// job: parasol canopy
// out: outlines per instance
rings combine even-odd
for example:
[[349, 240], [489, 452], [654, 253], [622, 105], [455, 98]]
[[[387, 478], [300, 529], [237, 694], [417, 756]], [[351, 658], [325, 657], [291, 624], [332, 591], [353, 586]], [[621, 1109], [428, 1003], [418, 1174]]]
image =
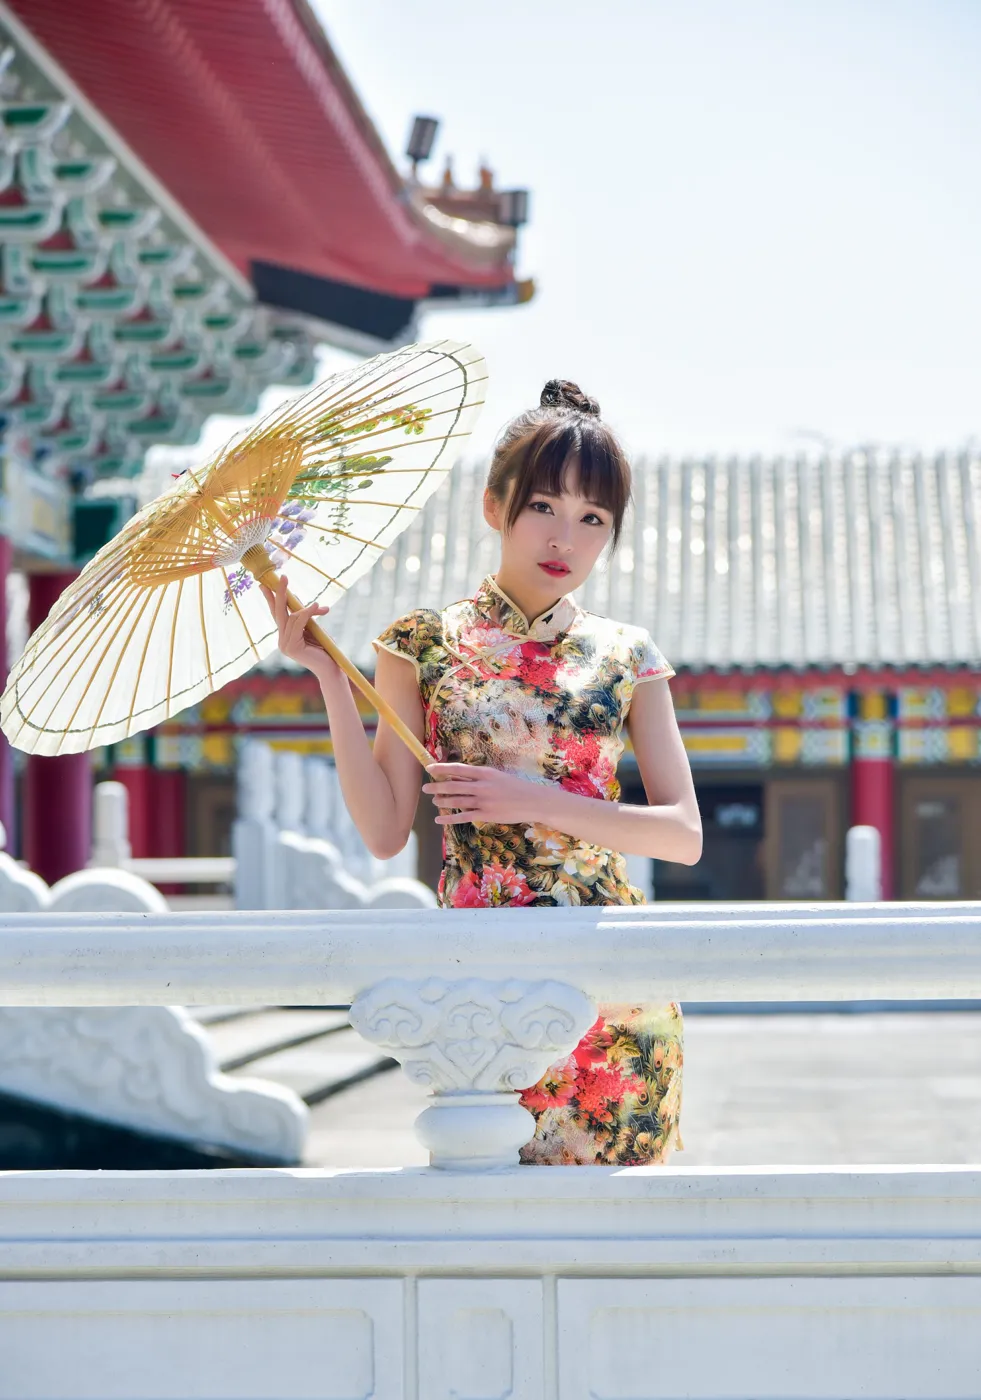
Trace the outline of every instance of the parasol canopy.
[[[288, 574], [293, 609], [303, 603], [331, 604], [368, 571], [446, 477], [479, 413], [488, 377], [484, 360], [470, 345], [444, 341], [405, 347], [338, 373], [276, 410], [200, 469], [183, 472], [171, 488], [135, 515], [67, 587], [14, 666], [0, 704], [0, 726], [13, 746], [52, 756], [112, 744], [172, 717], [242, 673], [275, 649], [278, 633], [255, 577], [275, 586], [277, 568]], [[311, 630], [362, 689], [379, 698], [313, 623]]]

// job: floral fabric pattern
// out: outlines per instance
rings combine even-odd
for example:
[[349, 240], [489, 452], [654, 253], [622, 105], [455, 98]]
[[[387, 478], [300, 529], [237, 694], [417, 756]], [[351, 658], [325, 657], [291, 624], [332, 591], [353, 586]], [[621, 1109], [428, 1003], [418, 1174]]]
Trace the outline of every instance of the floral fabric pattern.
[[[373, 644], [414, 662], [426, 716], [426, 747], [438, 761], [484, 764], [598, 800], [618, 801], [617, 765], [623, 750], [622, 730], [636, 685], [675, 674], [646, 631], [584, 612], [570, 595], [530, 622], [489, 576], [475, 595], [441, 611], [418, 609], [391, 624]], [[521, 1153], [523, 1162], [658, 1163], [678, 1145], [683, 1023], [676, 1004], [662, 1007], [600, 1007], [600, 1019], [565, 1063], [553, 1067], [521, 1099], [537, 1119], [536, 1136]], [[439, 901], [445, 907], [541, 907], [643, 904], [645, 896], [629, 883], [623, 856], [541, 825], [463, 824], [445, 827]]]
[[682, 1080], [683, 1032], [680, 1009], [674, 1002], [662, 1007], [600, 1006], [600, 1017], [566, 1061], [551, 1067], [537, 1085], [523, 1092], [520, 1102], [536, 1116], [536, 1134], [520, 1153], [522, 1163], [560, 1165], [588, 1164], [629, 1165], [663, 1164], [672, 1149], [682, 1147], [679, 1130]]

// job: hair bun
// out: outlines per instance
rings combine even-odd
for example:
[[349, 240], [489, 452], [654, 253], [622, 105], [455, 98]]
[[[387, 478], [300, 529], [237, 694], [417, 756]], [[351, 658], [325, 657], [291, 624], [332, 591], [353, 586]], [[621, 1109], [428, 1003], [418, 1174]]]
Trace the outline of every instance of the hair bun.
[[600, 417], [600, 407], [597, 401], [584, 393], [574, 382], [554, 379], [547, 382], [540, 395], [540, 407], [546, 408], [568, 409], [596, 417]]

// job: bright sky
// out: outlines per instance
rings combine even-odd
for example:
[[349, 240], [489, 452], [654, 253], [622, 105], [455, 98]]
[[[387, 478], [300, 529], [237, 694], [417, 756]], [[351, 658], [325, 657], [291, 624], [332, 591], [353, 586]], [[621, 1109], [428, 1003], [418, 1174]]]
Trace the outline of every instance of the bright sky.
[[[446, 0], [312, 0], [330, 39], [399, 166], [413, 114], [437, 115], [443, 123], [427, 176], [437, 180], [450, 152], [458, 184], [474, 183], [480, 157], [488, 158], [502, 187], [530, 188], [532, 221], [522, 234], [519, 271], [536, 279], [539, 291], [530, 307], [431, 314], [423, 336], [472, 339], [490, 360], [491, 393], [472, 445], [482, 455], [505, 419], [533, 403], [548, 377], [569, 377], [600, 399], [604, 414], [635, 453], [769, 452], [876, 442], [928, 448], [959, 446], [981, 432], [981, 0], [589, 0], [494, 0], [489, 6]], [[192, 454], [153, 451], [155, 465], [219, 448], [238, 423], [219, 418]], [[328, 351], [324, 372], [347, 358]]]
[[540, 288], [529, 308], [432, 314], [424, 332], [473, 339], [489, 357], [493, 388], [479, 434], [483, 442], [508, 415], [534, 402], [547, 377], [570, 377], [599, 398], [605, 414], [636, 451], [781, 451], [804, 445], [801, 431], [824, 435], [840, 445], [865, 441], [952, 446], [981, 431], [981, 4], [976, 0], [738, 0], [494, 0], [489, 6], [442, 0], [314, 0], [314, 6], [362, 99], [399, 163], [413, 113], [437, 115], [443, 123], [429, 174], [435, 179], [451, 152], [458, 183], [475, 181], [478, 158], [486, 156], [503, 184], [532, 190], [532, 221], [523, 234], [519, 266]]

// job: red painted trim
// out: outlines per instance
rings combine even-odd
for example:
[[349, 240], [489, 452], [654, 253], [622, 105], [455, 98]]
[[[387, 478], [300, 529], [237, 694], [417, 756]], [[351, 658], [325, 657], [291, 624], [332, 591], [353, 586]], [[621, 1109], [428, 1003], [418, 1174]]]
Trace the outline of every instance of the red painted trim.
[[882, 897], [891, 900], [894, 896], [895, 818], [895, 765], [891, 759], [865, 759], [853, 758], [850, 768], [851, 786], [851, 825], [871, 825], [880, 830], [882, 861]]
[[45, 621], [50, 611], [64, 590], [77, 576], [76, 570], [63, 572], [37, 573], [29, 575], [28, 600], [28, 629], [30, 635]]
[[89, 753], [44, 757], [32, 754], [28, 757], [24, 787], [22, 852], [29, 866], [49, 884], [86, 866], [91, 850], [91, 824], [92, 778]]
[[152, 854], [157, 857], [178, 856], [184, 853], [186, 823], [185, 819], [186, 777], [182, 769], [161, 769], [153, 771], [153, 787], [154, 801], [152, 826]]
[[[6, 844], [8, 853], [13, 854], [19, 848], [16, 825], [13, 752], [6, 738], [0, 732], [0, 820], [6, 833]], [[11, 570], [13, 550], [8, 536], [0, 535], [0, 693], [5, 689], [8, 671], [6, 623], [7, 615], [7, 579]]]
[[[29, 866], [50, 884], [66, 875], [85, 867], [91, 852], [92, 773], [89, 753], [50, 757], [29, 754], [24, 783], [22, 853]], [[54, 603], [77, 574], [72, 572], [35, 574], [29, 577], [28, 624], [31, 634], [44, 621]]]
[[[918, 688], [937, 687], [947, 689], [974, 683], [981, 687], [981, 670], [968, 668], [955, 670], [934, 668], [930, 670], [879, 671], [865, 670], [850, 675], [840, 670], [831, 672], [808, 670], [796, 672], [758, 670], [737, 675], [718, 671], [681, 671], [670, 682], [672, 692], [677, 696], [708, 689], [741, 697], [755, 690], [770, 694], [833, 688], [845, 691], [890, 690], [903, 686]], [[275, 691], [319, 697], [319, 685], [312, 675], [284, 671], [277, 674], [251, 672], [228, 683], [220, 693], [233, 701], [243, 695], [262, 696]]]
[[[186, 774], [181, 769], [151, 770], [153, 802], [150, 829], [150, 854], [155, 857], [182, 856], [186, 854]], [[178, 893], [182, 886], [167, 884], [160, 887], [163, 894]]]
[[756, 669], [736, 674], [727, 671], [707, 670], [702, 671], [682, 670], [669, 683], [675, 696], [707, 689], [741, 695], [754, 691], [771, 693], [807, 691], [829, 688], [858, 692], [893, 690], [901, 687], [950, 689], [972, 683], [981, 686], [981, 669], [969, 667], [947, 668], [862, 669], [848, 674], [841, 667], [826, 671], [809, 668], [795, 671]]

